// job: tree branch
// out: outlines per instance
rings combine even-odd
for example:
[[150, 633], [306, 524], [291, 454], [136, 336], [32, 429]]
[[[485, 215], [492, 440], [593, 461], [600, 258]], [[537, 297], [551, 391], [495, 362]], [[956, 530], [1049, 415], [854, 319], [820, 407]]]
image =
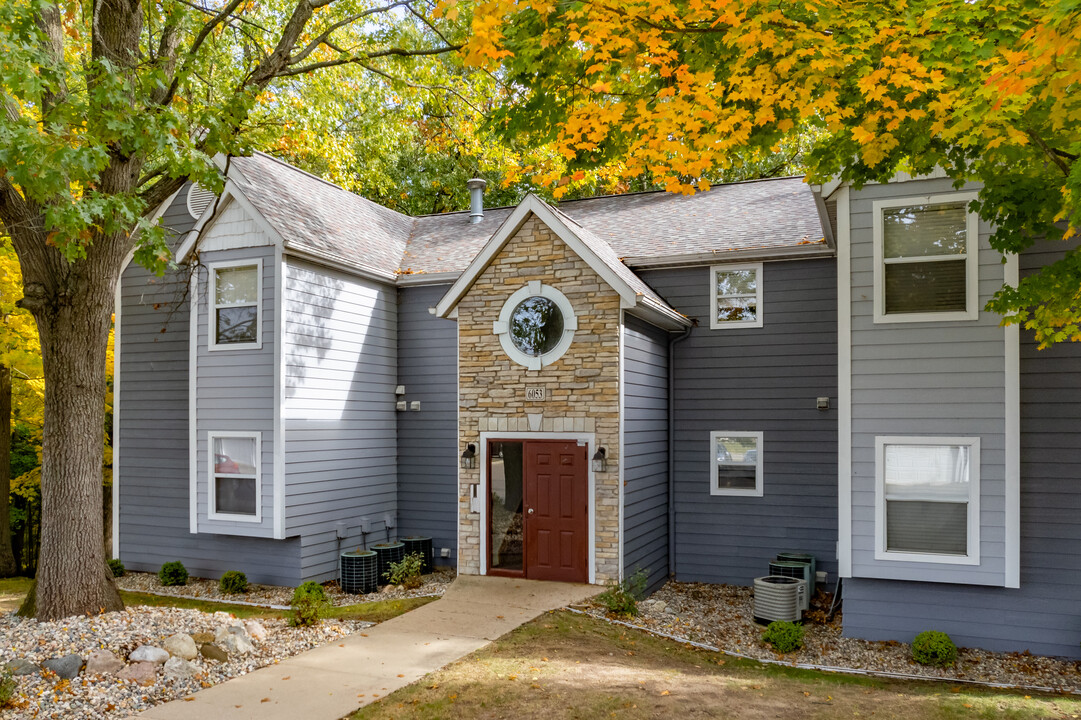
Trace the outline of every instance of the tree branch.
[[1067, 160], [1074, 161], [1077, 157], [1070, 157], [1068, 153], [1063, 153], [1052, 148], [1032, 129], [1026, 127], [1025, 132], [1053, 163], [1068, 177], [1071, 169]]
[[[58, 68], [64, 65], [64, 46], [62, 21], [59, 3], [46, 5], [42, 8], [41, 12], [35, 15], [35, 22], [45, 37], [45, 49], [54, 66]], [[47, 126], [46, 120], [52, 109], [61, 103], [66, 96], [67, 92], [62, 72], [57, 72], [54, 78], [56, 85], [55, 90], [46, 90], [42, 93], [41, 102], [41, 110], [42, 128]]]
[[431, 91], [443, 91], [454, 95], [476, 112], [483, 117], [487, 117], [487, 114], [481, 109], [477, 107], [467, 98], [452, 87], [441, 85], [426, 85], [418, 84], [390, 74], [372, 65], [362, 62], [358, 60], [357, 64], [368, 71], [381, 76], [393, 82], [401, 83], [410, 88]]
[[393, 48], [364, 55], [317, 62], [298, 67], [290, 67], [278, 73], [278, 77], [301, 75], [320, 69], [340, 66], [348, 64], [358, 64], [365, 68], [384, 75], [388, 78], [392, 77], [365, 64], [370, 59], [393, 56], [410, 57], [438, 55], [459, 50], [463, 45], [452, 45], [438, 48], [411, 50]]
[[[164, 97], [159, 103], [166, 105], [170, 103], [175, 94], [180, 82], [181, 78], [187, 71], [196, 56], [201, 45], [216, 27], [233, 15], [235, 10], [246, 0], [231, 0], [228, 4], [216, 15], [204, 25], [188, 50], [185, 61], [180, 70], [174, 74], [167, 90], [160, 94]], [[300, 0], [301, 4], [306, 0]]]
[[387, 5], [370, 9], [357, 13], [331, 25], [322, 33], [311, 41], [299, 54], [290, 56], [288, 64], [293, 65], [303, 60], [322, 44], [326, 43], [332, 33], [341, 28], [365, 17], [389, 11], [395, 8], [403, 6], [411, 6], [412, 0], [400, 0]]

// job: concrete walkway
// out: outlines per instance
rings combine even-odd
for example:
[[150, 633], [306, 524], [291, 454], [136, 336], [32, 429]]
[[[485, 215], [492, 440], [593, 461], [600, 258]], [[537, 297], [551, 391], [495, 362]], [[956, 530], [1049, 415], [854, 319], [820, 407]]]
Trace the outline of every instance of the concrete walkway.
[[139, 715], [153, 720], [190, 720], [194, 717], [230, 720], [335, 720], [474, 651], [546, 611], [582, 601], [600, 591], [594, 586], [460, 575], [439, 600], [363, 631], [366, 636], [355, 634], [197, 693], [191, 701], [180, 700], [160, 705]]

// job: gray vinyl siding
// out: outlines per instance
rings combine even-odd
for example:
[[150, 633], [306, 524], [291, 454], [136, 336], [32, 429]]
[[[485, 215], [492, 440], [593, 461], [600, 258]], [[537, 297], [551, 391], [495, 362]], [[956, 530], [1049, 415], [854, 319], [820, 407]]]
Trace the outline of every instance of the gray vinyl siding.
[[[421, 402], [420, 411], [397, 412], [399, 536], [415, 535], [432, 537], [437, 561], [457, 565], [457, 471], [457, 324], [453, 321], [434, 317], [428, 311], [445, 293], [450, 285], [403, 287], [398, 290], [398, 381], [406, 390], [402, 400]], [[450, 559], [440, 559], [440, 548], [450, 549]]]
[[[1001, 287], [1004, 278], [1000, 255], [988, 246], [989, 226], [979, 223], [979, 319], [972, 321], [874, 323], [873, 201], [953, 192], [950, 179], [942, 179], [869, 186], [851, 193], [852, 437], [852, 573], [858, 577], [1000, 585], [1005, 583], [1005, 444], [1004, 335], [997, 316], [981, 310], [992, 294]], [[980, 562], [978, 566], [875, 559], [876, 513], [875, 436], [935, 436], [980, 437]]]
[[285, 424], [285, 536], [301, 535], [301, 562], [303, 578], [321, 580], [336, 577], [339, 551], [334, 524], [344, 522], [343, 548], [361, 545], [361, 518], [368, 518], [372, 532], [367, 541], [383, 541], [387, 516], [392, 527], [396, 524], [395, 394], [397, 355], [396, 288], [343, 273], [289, 257], [285, 269], [285, 400], [281, 411]]
[[[676, 579], [683, 581], [746, 584], [767, 573], [767, 563], [782, 551], [814, 553], [821, 569], [836, 573], [837, 432], [836, 271], [833, 258], [763, 264], [763, 328], [709, 330], [712, 299], [708, 267], [644, 272], [639, 274], [674, 307], [699, 321], [689, 337], [674, 346], [674, 367], [675, 505]], [[763, 497], [717, 496], [710, 495], [710, 431], [763, 431]], [[831, 397], [831, 410], [816, 410], [816, 397]]]
[[[277, 400], [275, 380], [275, 352], [277, 319], [275, 309], [275, 251], [271, 245], [201, 253], [197, 295], [196, 404], [197, 479], [197, 512], [199, 532], [253, 537], [272, 538], [274, 533], [274, 405]], [[213, 291], [206, 267], [218, 262], [262, 259], [262, 291], [261, 348], [208, 351], [208, 301], [213, 299]], [[261, 508], [260, 522], [208, 520], [208, 432], [260, 432], [261, 467], [259, 500]]]
[[[1081, 595], [1081, 533], [1077, 532], [1081, 498], [1078, 492], [1078, 469], [1081, 465], [1081, 344], [1067, 342], [1038, 351], [1029, 333], [1022, 331], [1020, 358], [1021, 425], [1021, 548], [1019, 589], [858, 579], [844, 581], [844, 634], [871, 639], [910, 641], [916, 633], [933, 627], [948, 632], [957, 644], [1006, 651], [1020, 651], [1080, 658], [1081, 624], [1077, 598]], [[1022, 273], [1058, 258], [1062, 248], [1044, 242], [1021, 256]]]
[[[117, 451], [114, 460], [114, 475], [119, 491], [119, 534], [120, 558], [129, 569], [156, 572], [165, 561], [181, 560], [193, 576], [217, 578], [228, 569], [242, 570], [253, 583], [297, 584], [299, 542], [190, 534], [189, 515], [188, 391], [189, 387], [189, 302], [186, 269], [158, 278], [133, 262], [122, 275], [118, 334], [120, 359], [119, 384], [113, 409], [118, 413]], [[173, 247], [194, 222], [186, 210], [186, 186], [163, 216], [163, 222], [175, 231], [170, 243]]]
[[623, 417], [623, 575], [629, 576], [640, 569], [648, 571], [648, 592], [657, 589], [668, 579], [669, 526], [668, 521], [668, 338], [665, 332], [629, 317], [624, 324]]

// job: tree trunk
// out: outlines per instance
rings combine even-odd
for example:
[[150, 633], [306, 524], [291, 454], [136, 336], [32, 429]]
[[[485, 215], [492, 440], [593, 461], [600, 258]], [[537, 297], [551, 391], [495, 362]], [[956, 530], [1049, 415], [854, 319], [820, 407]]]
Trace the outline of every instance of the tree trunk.
[[7, 365], [0, 365], [0, 577], [10, 577], [17, 574], [19, 569], [13, 554], [10, 521], [10, 486], [11, 398], [11, 370]]
[[38, 324], [45, 378], [43, 450], [41, 476], [41, 539], [36, 583], [19, 614], [32, 614], [41, 621], [124, 608], [107, 565], [103, 544], [102, 483], [106, 350], [117, 273], [110, 263], [97, 264], [89, 258], [69, 265], [65, 278], [50, 291], [42, 292], [30, 306]]

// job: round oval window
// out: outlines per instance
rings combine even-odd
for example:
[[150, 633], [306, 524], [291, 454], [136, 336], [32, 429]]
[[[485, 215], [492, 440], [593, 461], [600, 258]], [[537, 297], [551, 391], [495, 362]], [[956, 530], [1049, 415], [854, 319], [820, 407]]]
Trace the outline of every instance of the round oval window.
[[553, 350], [559, 343], [562, 338], [564, 330], [564, 317], [555, 302], [542, 296], [534, 296], [526, 299], [517, 305], [511, 313], [509, 321], [509, 332], [513, 343], [516, 348], [527, 355], [538, 357]]

